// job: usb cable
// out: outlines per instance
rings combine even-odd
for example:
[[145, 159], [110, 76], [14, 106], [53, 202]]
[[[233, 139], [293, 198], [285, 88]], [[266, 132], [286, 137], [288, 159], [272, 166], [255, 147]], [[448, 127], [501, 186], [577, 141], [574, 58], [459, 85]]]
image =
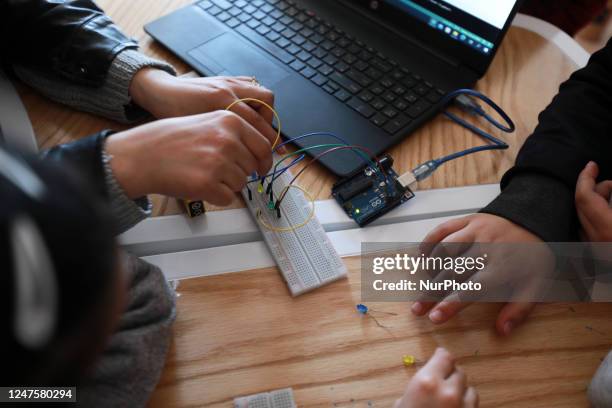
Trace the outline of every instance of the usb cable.
[[[412, 170], [405, 173], [398, 178], [398, 182], [404, 187], [415, 189], [417, 183], [427, 178], [437, 170], [442, 164], [468, 155], [483, 151], [494, 150], [503, 150], [508, 149], [509, 145], [504, 141], [491, 135], [483, 130], [468, 122], [445, 109], [444, 115], [454, 122], [492, 143], [487, 145], [474, 147], [442, 157], [428, 161], [419, 165]], [[477, 91], [469, 89], [460, 89], [447, 94], [441, 101], [441, 106], [447, 106], [451, 101], [460, 108], [471, 115], [481, 117], [493, 126], [506, 133], [512, 133], [515, 129], [514, 123], [504, 110], [489, 98], [483, 94]], [[480, 100], [489, 106], [500, 115], [506, 124], [506, 126], [488, 115], [476, 99]]]

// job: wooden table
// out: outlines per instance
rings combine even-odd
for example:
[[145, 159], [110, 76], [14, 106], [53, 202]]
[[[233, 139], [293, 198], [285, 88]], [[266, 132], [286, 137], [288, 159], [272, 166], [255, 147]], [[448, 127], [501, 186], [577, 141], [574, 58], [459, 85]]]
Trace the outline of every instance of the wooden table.
[[[528, 322], [509, 339], [497, 338], [492, 326], [498, 305], [476, 305], [441, 328], [411, 316], [408, 305], [393, 303], [370, 305], [373, 309], [396, 313], [380, 319], [385, 328], [378, 327], [371, 319], [359, 316], [354, 308], [359, 301], [359, 259], [346, 259], [350, 272], [349, 280], [342, 281], [295, 299], [290, 298], [277, 270], [273, 268], [183, 281], [179, 287], [178, 316], [172, 348], [164, 374], [151, 402], [154, 407], [183, 406], [230, 406], [234, 397], [284, 387], [293, 387], [299, 406], [388, 406], [401, 394], [403, 387], [416, 368], [405, 368], [400, 358], [406, 354], [414, 354], [420, 363], [424, 362], [438, 345], [447, 347], [455, 354], [480, 392], [483, 406], [507, 407], [577, 407], [586, 405], [585, 391], [590, 378], [612, 342], [612, 323], [609, 304], [576, 305], [556, 304], [538, 307]], [[561, 83], [576, 67], [555, 45], [526, 30], [512, 28], [487, 76], [476, 86], [508, 111], [517, 124], [517, 133], [505, 139], [512, 145], [508, 151], [481, 154], [449, 163], [421, 188], [446, 187], [496, 182], [510, 166], [523, 140], [535, 127], [538, 113], [547, 105]], [[49, 102], [25, 87], [19, 87], [41, 145], [47, 147], [92, 133], [103, 128], [121, 128], [117, 124]], [[392, 150], [398, 171], [402, 172], [425, 160], [482, 143], [475, 136], [439, 117]], [[190, 70], [144, 34], [142, 25], [191, 1], [187, 0], [132, 1], [98, 0], [100, 4], [128, 34], [140, 39], [143, 52], [172, 62], [181, 74]], [[301, 178], [301, 184], [320, 199], [328, 198], [333, 176], [318, 168]], [[155, 197], [155, 215], [172, 214], [179, 210], [174, 199]], [[238, 199], [231, 207], [244, 205]]]

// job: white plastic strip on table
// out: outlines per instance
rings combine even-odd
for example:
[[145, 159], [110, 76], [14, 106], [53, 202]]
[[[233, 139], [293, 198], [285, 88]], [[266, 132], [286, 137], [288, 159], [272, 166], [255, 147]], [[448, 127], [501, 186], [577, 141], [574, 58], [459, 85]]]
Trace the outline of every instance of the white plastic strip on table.
[[577, 68], [582, 68], [587, 64], [590, 54], [574, 39], [554, 25], [540, 19], [534, 17], [518, 13], [513, 21], [512, 26], [527, 30], [537, 34], [556, 45], [562, 52], [576, 64]]
[[[143, 221], [120, 237], [121, 245], [132, 253], [141, 256], [146, 256], [166, 253], [218, 247], [262, 240], [260, 231], [246, 208], [233, 210], [209, 212], [205, 216], [191, 219], [181, 215], [157, 217]], [[444, 189], [436, 189], [416, 192], [416, 197], [382, 217], [364, 229], [368, 231], [376, 226], [394, 224], [410, 221], [464, 214], [477, 211], [497, 196], [500, 187], [496, 184], [490, 184]], [[334, 200], [316, 201], [315, 207], [316, 215], [326, 232], [332, 232], [356, 228], [355, 222], [349, 218]]]
[[[248, 212], [244, 209], [209, 213], [197, 222], [182, 216], [163, 217], [146, 221], [121, 237], [127, 249], [137, 249], [150, 254], [143, 259], [161, 267], [168, 279], [179, 279], [197, 276], [207, 276], [274, 266], [275, 263]], [[340, 210], [335, 202], [327, 201], [317, 203], [317, 214], [335, 249], [342, 257], [360, 254], [361, 242], [418, 242], [435, 226], [453, 216], [473, 213], [489, 203], [499, 192], [499, 185], [482, 185], [466, 187], [417, 192], [415, 198], [366, 228], [360, 228]], [[170, 250], [180, 244], [198, 245], [205, 244], [199, 248]], [[335, 218], [340, 211], [347, 222]], [[245, 227], [242, 232], [239, 227]]]

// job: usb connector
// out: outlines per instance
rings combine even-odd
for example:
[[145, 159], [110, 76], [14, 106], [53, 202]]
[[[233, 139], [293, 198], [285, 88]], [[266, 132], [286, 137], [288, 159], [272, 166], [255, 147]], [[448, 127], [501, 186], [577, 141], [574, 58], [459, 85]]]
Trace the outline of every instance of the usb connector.
[[409, 171], [398, 177], [397, 181], [399, 182], [402, 187], [406, 188], [415, 189], [412, 187], [416, 186], [417, 182], [416, 177], [415, 178], [413, 171]]
[[398, 178], [398, 182], [405, 188], [415, 189], [416, 184], [421, 181], [429, 177], [439, 166], [438, 162], [433, 159], [418, 166], [414, 169], [405, 173]]

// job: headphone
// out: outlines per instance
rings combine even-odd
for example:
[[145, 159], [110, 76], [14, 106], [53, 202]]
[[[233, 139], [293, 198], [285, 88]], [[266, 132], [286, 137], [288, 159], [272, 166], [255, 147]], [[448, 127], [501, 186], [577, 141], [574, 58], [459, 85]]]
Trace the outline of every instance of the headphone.
[[[35, 221], [28, 214], [20, 213], [13, 220], [9, 220], [8, 232], [12, 255], [15, 280], [14, 287], [14, 307], [13, 332], [18, 343], [29, 349], [40, 349], [49, 343], [53, 336], [57, 325], [58, 291], [56, 276], [51, 256], [42, 234]], [[42, 203], [47, 190], [43, 182], [28, 165], [25, 161], [20, 160], [0, 147], [0, 176], [7, 180], [32, 200]]]

